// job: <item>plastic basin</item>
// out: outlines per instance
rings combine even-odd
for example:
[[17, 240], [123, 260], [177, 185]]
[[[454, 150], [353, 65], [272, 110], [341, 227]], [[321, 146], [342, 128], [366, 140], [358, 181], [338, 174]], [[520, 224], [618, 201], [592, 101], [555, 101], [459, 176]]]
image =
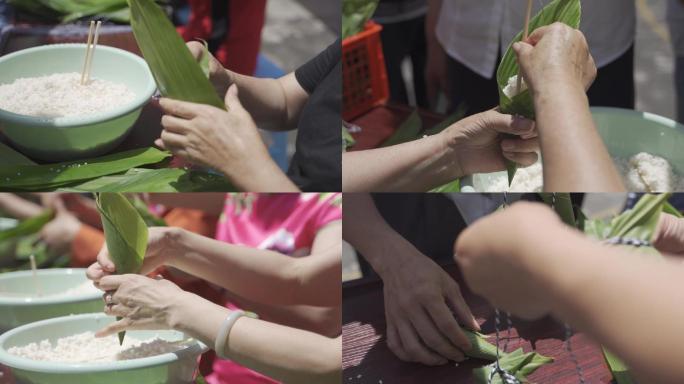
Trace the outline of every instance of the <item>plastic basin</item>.
[[[612, 157], [628, 158], [640, 152], [645, 152], [662, 157], [668, 160], [677, 175], [684, 175], [684, 126], [670, 119], [650, 113], [616, 108], [594, 107], [591, 111], [598, 130], [609, 152]], [[494, 181], [500, 178], [506, 178], [508, 174], [505, 171], [485, 174], [476, 174], [462, 179], [462, 192], [486, 192]]]
[[[26, 324], [41, 320], [73, 314], [101, 312], [103, 308], [102, 294], [96, 290], [91, 293], [82, 293], [69, 295], [34, 297], [24, 297], [18, 296], [24, 293], [30, 295], [35, 293], [35, 286], [31, 271], [19, 271], [0, 274], [0, 332]], [[37, 271], [41, 292], [51, 292], [55, 293], [62, 292], [75, 287], [86, 281], [85, 269], [46, 269]], [[10, 293], [4, 296], [3, 293]]]
[[179, 351], [143, 358], [110, 362], [82, 363], [63, 363], [32, 360], [9, 354], [8, 349], [15, 346], [23, 346], [30, 343], [48, 339], [52, 342], [59, 338], [90, 331], [97, 331], [107, 324], [112, 322], [116, 319], [100, 313], [68, 316], [31, 323], [15, 329], [0, 336], [0, 363], [9, 367], [18, 383], [45, 384], [114, 384], [129, 383], [134, 384], [188, 383], [192, 382], [197, 367], [198, 357], [207, 350], [207, 346], [196, 340], [187, 338], [183, 333], [175, 331], [128, 331], [127, 335], [141, 340], [157, 337], [170, 341], [188, 340], [187, 346]]
[[[156, 89], [155, 81], [145, 61], [135, 54], [116, 48], [98, 45], [93, 60], [91, 77], [107, 80], [127, 85], [136, 96], [131, 103], [100, 114], [81, 117], [44, 118], [21, 115], [0, 109], [0, 129], [17, 148], [30, 157], [50, 162], [56, 162], [96, 156], [112, 150], [124, 139], [139, 116], [142, 108], [150, 99]], [[8, 84], [19, 78], [42, 76], [57, 73], [74, 72], [81, 73], [86, 49], [84, 44], [57, 44], [31, 48], [15, 52], [0, 58], [0, 84]]]

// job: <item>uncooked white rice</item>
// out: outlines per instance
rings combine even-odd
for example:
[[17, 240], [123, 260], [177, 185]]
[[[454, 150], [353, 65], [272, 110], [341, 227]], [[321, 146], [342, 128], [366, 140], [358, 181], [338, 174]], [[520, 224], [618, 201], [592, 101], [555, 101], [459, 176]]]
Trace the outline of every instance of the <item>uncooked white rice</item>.
[[8, 349], [8, 353], [21, 357], [33, 360], [70, 363], [85, 363], [108, 362], [134, 359], [153, 356], [176, 351], [185, 348], [183, 341], [171, 342], [157, 337], [145, 340], [139, 340], [127, 335], [124, 340], [123, 345], [119, 345], [117, 334], [101, 338], [96, 338], [93, 332], [85, 332], [74, 335], [57, 339], [55, 345], [49, 340], [44, 340], [19, 347], [12, 347]]
[[92, 115], [105, 112], [127, 104], [134, 100], [135, 95], [126, 85], [100, 79], [92, 79], [85, 85], [80, 84], [81, 75], [77, 73], [58, 73], [50, 75], [28, 78], [20, 78], [9, 84], [0, 85], [0, 108], [18, 114], [37, 117], [54, 118]]
[[[684, 178], [678, 176], [674, 171], [670, 163], [666, 159], [643, 152], [626, 159], [618, 158], [613, 159], [627, 189], [634, 192], [669, 192], [684, 189]], [[512, 183], [509, 188], [507, 177], [503, 175], [493, 180], [485, 192], [541, 192], [543, 188], [543, 169], [541, 160], [531, 166], [518, 169]]]

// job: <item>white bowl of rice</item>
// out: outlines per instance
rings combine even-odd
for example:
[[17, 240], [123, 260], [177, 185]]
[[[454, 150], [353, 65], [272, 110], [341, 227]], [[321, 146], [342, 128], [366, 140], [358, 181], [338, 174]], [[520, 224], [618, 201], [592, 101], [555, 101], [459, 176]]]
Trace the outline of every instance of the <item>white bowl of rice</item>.
[[0, 274], [0, 332], [33, 322], [66, 315], [99, 312], [103, 310], [102, 292], [93, 286], [92, 282], [85, 276], [85, 269], [77, 269], [66, 268], [62, 269], [49, 269], [37, 270], [35, 280], [32, 271], [19, 271]]
[[123, 345], [119, 345], [117, 334], [102, 338], [95, 338], [94, 333], [116, 319], [100, 313], [68, 316], [35, 322], [12, 330], [0, 336], [0, 363], [10, 368], [12, 375], [18, 383], [47, 384], [112, 384], [129, 383], [134, 384], [193, 383], [197, 369], [199, 356], [209, 349], [206, 345], [177, 331], [127, 331]]
[[156, 91], [156, 84], [147, 64], [142, 58], [132, 53], [113, 47], [98, 45], [93, 57], [90, 81], [81, 85], [81, 77], [86, 49], [86, 44], [53, 44], [26, 49], [0, 57], [0, 130], [15, 147], [28, 156], [42, 161], [55, 162], [97, 156], [112, 150], [124, 139], [138, 118], [142, 108]]

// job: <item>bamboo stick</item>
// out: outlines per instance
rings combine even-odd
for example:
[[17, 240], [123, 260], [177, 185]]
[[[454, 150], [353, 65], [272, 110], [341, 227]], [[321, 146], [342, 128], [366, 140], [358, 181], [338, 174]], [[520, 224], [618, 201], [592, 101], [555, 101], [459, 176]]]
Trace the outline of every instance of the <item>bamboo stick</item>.
[[[529, 27], [531, 18], [532, 6], [532, 0], [528, 0], [527, 5], [526, 15], [525, 22], [523, 30], [523, 36], [522, 41], [526, 42], [529, 36]], [[517, 82], [517, 90], [519, 94], [522, 86], [522, 75], [520, 67], [518, 71]]]
[[99, 38], [99, 33], [102, 21], [98, 21], [96, 25], [92, 49], [90, 50], [90, 54], [87, 65], [86, 78], [86, 85], [90, 78], [91, 70], [92, 66], [92, 62]]
[[83, 85], [85, 84], [85, 80], [88, 64], [88, 59], [90, 55], [90, 47], [92, 43], [93, 39], [93, 35], [95, 26], [95, 22], [91, 20], [90, 25], [88, 37], [86, 48], [86, 54], [84, 60], [84, 62], [80, 84]]
[[37, 276], [37, 266], [35, 258], [35, 255], [31, 254], [30, 257], [30, 262], [32, 273], [32, 275], [37, 296], [41, 296], [42, 294], [42, 289], [41, 291], [39, 280]]

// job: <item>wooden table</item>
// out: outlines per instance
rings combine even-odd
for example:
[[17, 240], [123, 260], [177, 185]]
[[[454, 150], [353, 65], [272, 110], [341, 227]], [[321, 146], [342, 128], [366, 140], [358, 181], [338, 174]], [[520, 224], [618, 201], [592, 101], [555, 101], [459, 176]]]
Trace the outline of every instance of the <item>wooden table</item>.
[[[396, 358], [387, 347], [384, 333], [386, 328], [384, 314], [382, 284], [379, 280], [366, 282], [352, 282], [346, 285], [343, 292], [343, 384], [378, 384], [413, 383], [450, 384], [473, 383], [471, 370], [484, 364], [482, 360], [470, 360], [458, 365], [452, 362], [440, 367], [430, 367], [412, 363], [405, 363]], [[554, 363], [542, 367], [529, 377], [532, 383], [575, 384], [579, 382], [575, 366], [565, 348], [564, 339], [564, 326], [549, 318], [531, 322], [513, 319], [514, 328], [508, 351], [523, 347], [526, 352], [534, 350], [541, 354], [555, 359]], [[571, 338], [573, 350], [578, 359], [587, 383], [610, 383], [611, 375], [606, 366], [599, 346], [580, 333]], [[494, 310], [482, 299], [472, 293], [461, 283], [465, 299], [482, 327], [484, 333], [490, 336], [494, 334]], [[462, 281], [454, 264], [445, 267], [448, 273], [458, 281]], [[494, 342], [493, 336], [489, 341]]]

